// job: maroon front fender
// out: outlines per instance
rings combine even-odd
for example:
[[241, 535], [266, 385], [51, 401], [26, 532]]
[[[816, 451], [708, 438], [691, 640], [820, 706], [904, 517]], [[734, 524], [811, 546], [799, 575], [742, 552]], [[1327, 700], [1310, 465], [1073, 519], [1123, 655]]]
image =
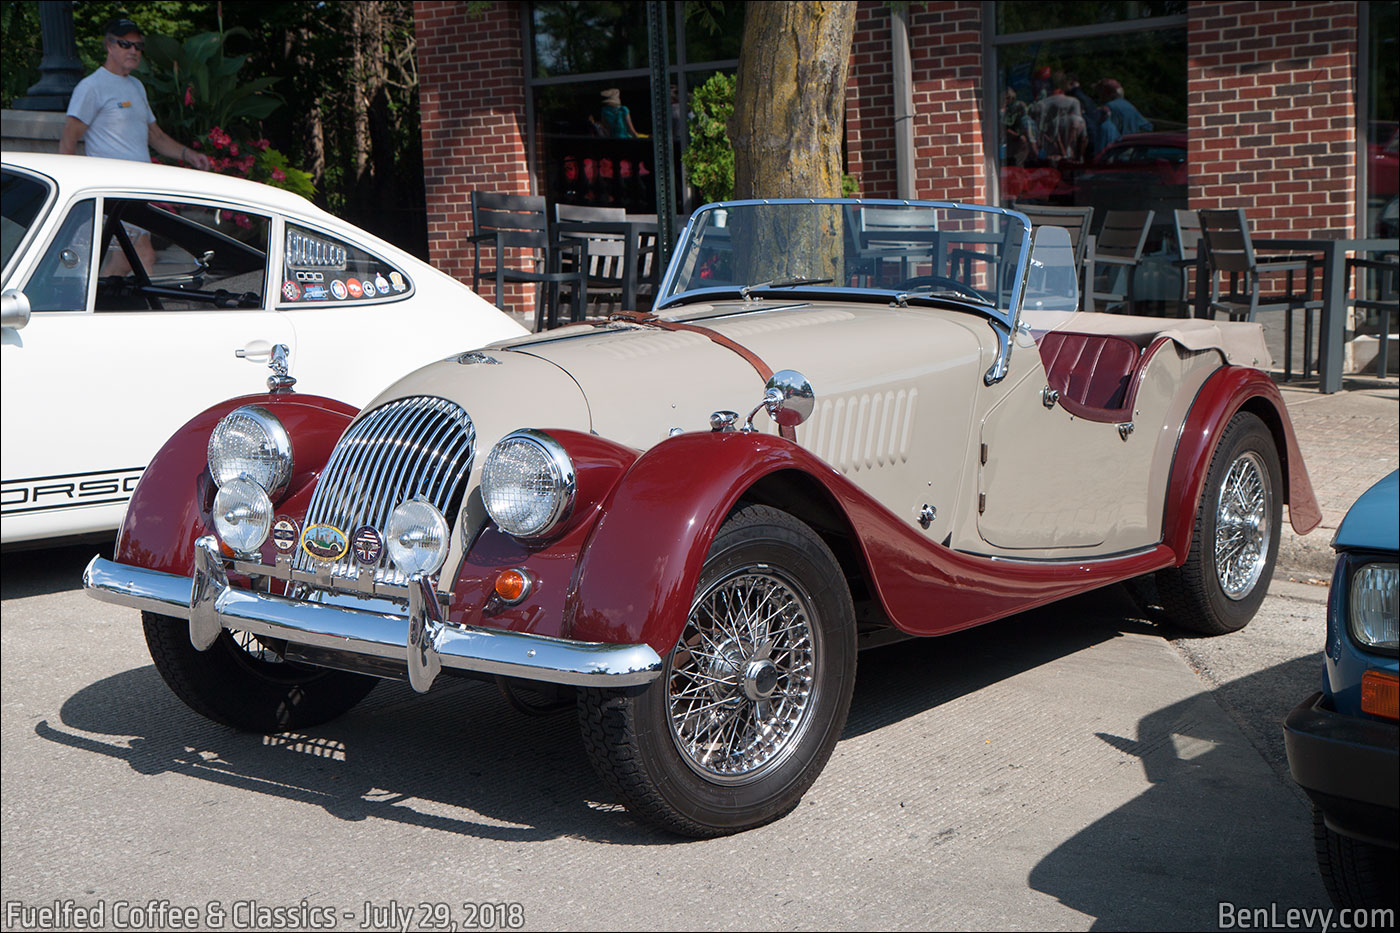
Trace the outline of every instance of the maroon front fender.
[[1254, 368], [1227, 366], [1214, 373], [1200, 389], [1184, 424], [1172, 467], [1163, 520], [1163, 541], [1173, 550], [1177, 566], [1185, 562], [1189, 552], [1195, 517], [1214, 450], [1231, 419], [1242, 409], [1260, 417], [1274, 436], [1283, 471], [1290, 522], [1297, 533], [1306, 534], [1320, 523], [1321, 515], [1287, 410], [1278, 388], [1266, 373]]
[[645, 642], [664, 657], [675, 643], [687, 617], [706, 554], [723, 521], [743, 493], [762, 476], [785, 468], [839, 474], [790, 442], [769, 435], [738, 433], [685, 433], [652, 447], [632, 465], [602, 506], [602, 514], [585, 547], [576, 576], [578, 581], [565, 607], [564, 630], [572, 639], [621, 643]]
[[257, 404], [269, 410], [282, 422], [293, 442], [294, 471], [288, 492], [277, 505], [278, 513], [304, 514], [314, 482], [327, 461], [333, 446], [358, 410], [337, 400], [312, 395], [258, 394], [224, 401], [193, 417], [165, 443], [144, 472], [130, 502], [118, 539], [115, 558], [118, 562], [183, 575], [192, 573], [195, 539], [213, 532], [209, 512], [216, 489], [207, 471], [207, 445], [213, 429], [226, 414], [242, 405]]

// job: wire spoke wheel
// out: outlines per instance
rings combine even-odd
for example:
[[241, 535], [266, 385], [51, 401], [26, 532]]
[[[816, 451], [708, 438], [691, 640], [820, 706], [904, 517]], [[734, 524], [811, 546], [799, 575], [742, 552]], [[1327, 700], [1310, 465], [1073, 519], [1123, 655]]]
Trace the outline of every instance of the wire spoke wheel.
[[686, 616], [659, 677], [642, 690], [581, 689], [578, 705], [584, 744], [596, 769], [633, 815], [670, 831], [694, 837], [718, 836], [762, 825], [792, 810], [820, 774], [844, 726], [854, 685], [856, 645], [854, 608], [844, 569], [821, 537], [796, 517], [771, 507], [749, 504], [730, 515], [710, 546]]
[[1251, 451], [1243, 454], [1232, 463], [1220, 489], [1216, 507], [1215, 560], [1216, 571], [1222, 591], [1230, 599], [1239, 600], [1247, 596], [1258, 582], [1267, 562], [1269, 541], [1272, 533], [1270, 511], [1272, 492], [1268, 473], [1258, 454]]
[[739, 570], [713, 583], [697, 598], [666, 674], [671, 733], [689, 766], [707, 778], [724, 783], [741, 783], [758, 779], [766, 770], [779, 766], [806, 729], [815, 699], [815, 676], [820, 648], [820, 632], [813, 627], [811, 601], [800, 584], [770, 566], [760, 565]]
[[1195, 514], [1190, 549], [1183, 564], [1156, 572], [1156, 591], [1168, 619], [1183, 628], [1212, 636], [1241, 630], [1255, 615], [1268, 589], [1278, 551], [1282, 514], [1283, 475], [1275, 438], [1269, 428], [1252, 412], [1238, 412], [1228, 423], [1213, 451]]

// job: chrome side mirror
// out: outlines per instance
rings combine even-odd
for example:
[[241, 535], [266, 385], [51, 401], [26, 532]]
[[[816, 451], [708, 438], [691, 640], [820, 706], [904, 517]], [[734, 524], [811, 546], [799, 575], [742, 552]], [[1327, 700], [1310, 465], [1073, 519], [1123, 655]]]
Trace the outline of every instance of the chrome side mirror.
[[21, 329], [28, 324], [31, 314], [31, 309], [28, 297], [17, 289], [9, 289], [0, 294], [0, 326], [7, 328]]
[[802, 373], [794, 370], [782, 370], [777, 372], [766, 382], [764, 400], [750, 412], [742, 431], [754, 432], [753, 419], [760, 410], [766, 410], [773, 421], [781, 427], [794, 427], [806, 421], [814, 411], [815, 397], [811, 384]]

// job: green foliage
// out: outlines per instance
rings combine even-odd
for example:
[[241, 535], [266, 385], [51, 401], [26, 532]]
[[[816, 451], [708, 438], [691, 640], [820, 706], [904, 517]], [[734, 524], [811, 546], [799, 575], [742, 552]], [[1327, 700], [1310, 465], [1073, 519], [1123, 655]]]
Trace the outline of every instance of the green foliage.
[[718, 201], [732, 198], [734, 194], [734, 152], [728, 135], [727, 124], [734, 111], [735, 75], [717, 72], [690, 95], [690, 144], [683, 158], [692, 185], [699, 189], [705, 201]]
[[278, 79], [264, 76], [243, 82], [238, 75], [248, 60], [248, 55], [230, 57], [225, 54], [225, 44], [230, 37], [249, 33], [240, 26], [222, 33], [208, 32], [193, 36], [180, 43], [168, 36], [152, 33], [146, 35], [146, 54], [138, 74], [145, 84], [152, 109], [162, 129], [176, 139], [205, 135], [215, 126], [231, 132], [248, 132], [280, 106], [281, 99], [269, 91]]
[[285, 156], [260, 135], [259, 124], [282, 105], [282, 100], [270, 90], [279, 78], [264, 75], [245, 82], [239, 77], [249, 55], [227, 56], [226, 45], [231, 37], [251, 37], [247, 29], [236, 27], [222, 31], [198, 33], [180, 42], [168, 36], [152, 32], [146, 33], [146, 53], [137, 74], [146, 86], [149, 102], [161, 128], [169, 135], [207, 153], [213, 170], [287, 189], [308, 198], [315, 192], [310, 174], [289, 165]]
[[42, 54], [37, 2], [33, 0], [5, 0], [0, 5], [0, 103], [8, 109], [15, 98], [22, 96], [41, 77], [38, 68]]

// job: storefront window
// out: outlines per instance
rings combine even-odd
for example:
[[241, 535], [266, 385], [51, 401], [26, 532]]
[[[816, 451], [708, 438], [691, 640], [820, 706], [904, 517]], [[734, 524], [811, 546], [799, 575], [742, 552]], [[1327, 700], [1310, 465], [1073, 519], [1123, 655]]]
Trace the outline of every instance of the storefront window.
[[[1092, 232], [1098, 233], [1109, 210], [1152, 210], [1156, 212], [1144, 254], [1162, 268], [1139, 270], [1139, 299], [1175, 302], [1179, 279], [1167, 264], [1176, 254], [1172, 211], [1188, 208], [1187, 83], [1187, 34], [1184, 2], [1061, 2], [1031, 4], [997, 3], [995, 124], [1001, 204], [1048, 204], [1093, 207]], [[1141, 28], [1124, 28], [1124, 21], [1140, 21]]]
[[[531, 117], [530, 130], [532, 169], [539, 189], [551, 202], [618, 208], [637, 213], [655, 213], [656, 166], [645, 4], [625, 2], [573, 2], [553, 0], [528, 4], [526, 18], [529, 28]], [[744, 3], [719, 0], [694, 0], [668, 5], [669, 103], [678, 211], [692, 207], [694, 198], [685, 183], [680, 156], [686, 145], [688, 93], [716, 70], [734, 71], [742, 35]]]
[[1100, 2], [1096, 0], [1042, 0], [1036, 3], [1004, 2], [996, 4], [996, 30], [999, 35], [1006, 35], [1072, 27], [1090, 27], [1111, 23], [1186, 14], [1188, 4], [1183, 0], [1138, 0], [1134, 2]]
[[1365, 191], [1368, 195], [1365, 207], [1366, 231], [1371, 236], [1396, 237], [1400, 232], [1397, 168], [1400, 158], [1400, 55], [1397, 45], [1397, 29], [1400, 25], [1400, 2], [1375, 2], [1365, 6], [1369, 37], [1366, 66], [1368, 70], [1368, 113]]
[[557, 0], [532, 4], [531, 17], [535, 73], [539, 77], [592, 73], [648, 67], [646, 11], [645, 4], [628, 2], [573, 2]]

